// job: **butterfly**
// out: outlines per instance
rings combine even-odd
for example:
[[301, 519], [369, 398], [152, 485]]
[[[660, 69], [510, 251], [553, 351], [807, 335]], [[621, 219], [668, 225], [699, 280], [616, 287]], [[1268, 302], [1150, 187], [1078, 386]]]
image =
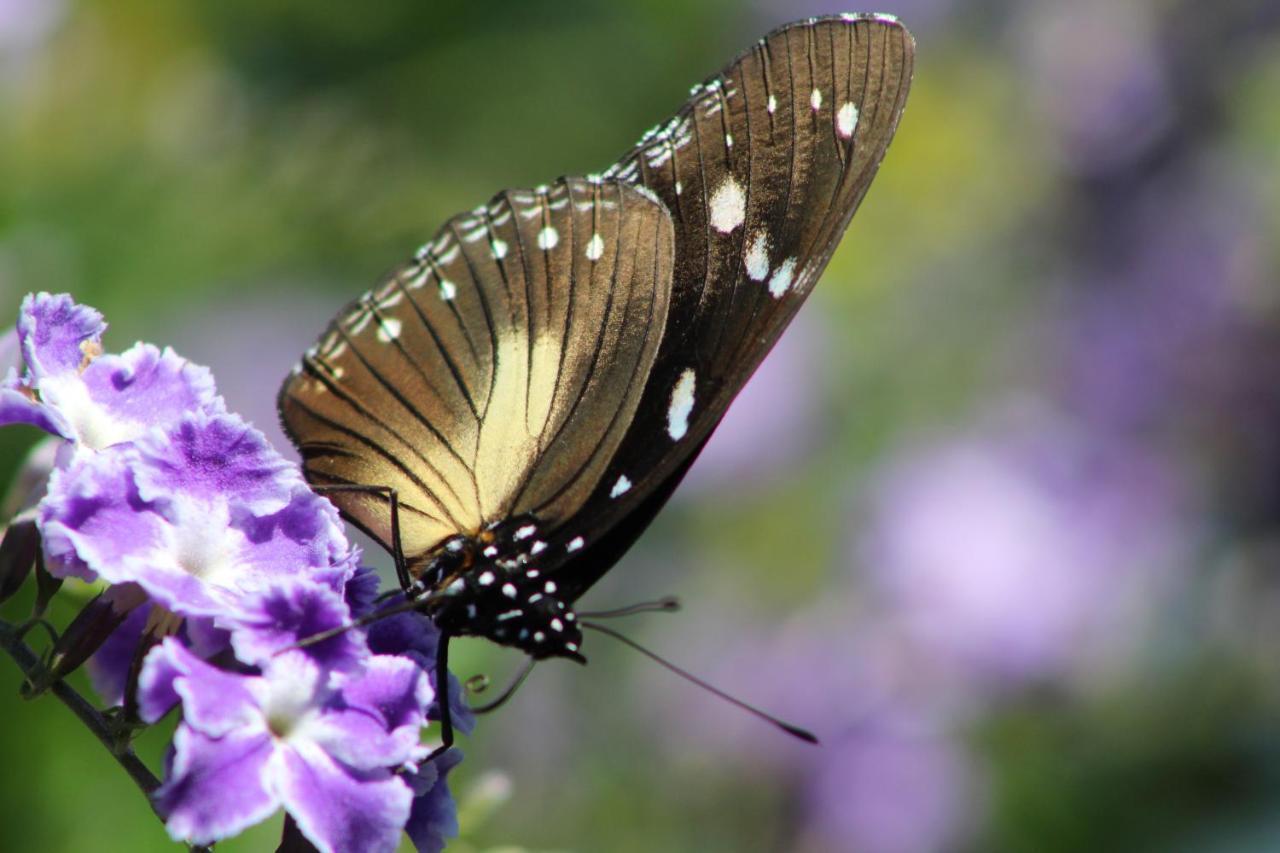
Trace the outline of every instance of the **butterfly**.
[[405, 592], [440, 628], [442, 669], [450, 636], [474, 635], [520, 649], [534, 659], [565, 657], [585, 662], [575, 602], [621, 558], [672, 494], [731, 403], [811, 291], [870, 184], [901, 117], [912, 74], [914, 41], [897, 19], [881, 15], [847, 15], [798, 21], [769, 34], [693, 91], [681, 108], [603, 173], [497, 194], [490, 202], [454, 218], [386, 281], [345, 308], [286, 380], [278, 398], [283, 426], [301, 454], [307, 480], [330, 496], [345, 517], [393, 553]]

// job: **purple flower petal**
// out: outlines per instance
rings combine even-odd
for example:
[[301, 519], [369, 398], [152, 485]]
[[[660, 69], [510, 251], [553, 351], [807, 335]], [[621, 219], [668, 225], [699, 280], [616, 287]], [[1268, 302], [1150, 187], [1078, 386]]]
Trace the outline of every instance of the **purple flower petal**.
[[73, 439], [75, 435], [73, 428], [60, 412], [33, 399], [28, 391], [14, 384], [8, 387], [0, 387], [0, 426], [19, 424], [27, 424], [66, 439]]
[[265, 731], [254, 690], [260, 679], [232, 674], [213, 666], [198, 658], [171, 637], [165, 640], [148, 654], [139, 678], [139, 711], [145, 721], [154, 722], [171, 707], [175, 696], [182, 700], [184, 725], [216, 739], [232, 732]]
[[[441, 689], [436, 683], [436, 660], [439, 632], [429, 618], [417, 613], [404, 613], [378, 620], [369, 626], [368, 641], [371, 649], [379, 654], [402, 655], [415, 661], [428, 675], [432, 689], [438, 699]], [[475, 726], [475, 717], [465, 699], [465, 694], [455, 676], [450, 672], [448, 688], [452, 725], [464, 734], [470, 734]], [[433, 703], [431, 719], [439, 719], [438, 712]]]
[[59, 412], [70, 423], [76, 438], [87, 447], [99, 449], [138, 439], [152, 427], [166, 425], [193, 411], [221, 412], [224, 405], [215, 390], [212, 376], [206, 368], [191, 363], [169, 349], [162, 351], [152, 345], [139, 343], [120, 355], [103, 355], [93, 360], [82, 372], [61, 374], [41, 379], [35, 384], [42, 401]]
[[75, 576], [88, 581], [96, 580], [98, 567], [112, 566], [139, 547], [145, 547], [154, 538], [147, 529], [140, 512], [143, 505], [131, 491], [127, 479], [129, 463], [123, 454], [111, 454], [81, 458], [69, 468], [52, 472], [46, 497], [40, 506], [39, 524], [51, 573], [61, 577]]
[[[246, 663], [259, 664], [317, 633], [350, 624], [350, 612], [340, 595], [329, 588], [302, 579], [284, 579], [274, 582], [260, 593], [239, 599], [235, 613], [215, 620], [232, 630], [232, 645], [239, 660]], [[368, 655], [362, 636], [358, 631], [347, 631], [322, 642], [307, 647], [304, 652], [330, 670], [352, 667]]]
[[26, 296], [21, 306], [17, 327], [24, 357], [28, 368], [35, 379], [78, 371], [85, 362], [98, 354], [101, 337], [106, 328], [102, 315], [91, 307], [78, 305], [68, 294], [51, 295], [45, 292]]
[[267, 444], [262, 434], [234, 415], [203, 415], [199, 413], [181, 418], [171, 430], [153, 432], [137, 443], [142, 463], [137, 473], [139, 492], [149, 500], [176, 494], [207, 500], [225, 500], [231, 495], [253, 515], [263, 516], [278, 512], [287, 505], [301, 477], [297, 470]]
[[48, 553], [66, 566], [61, 571], [92, 579], [96, 575], [114, 583], [135, 581], [167, 608], [181, 615], [209, 617], [237, 612], [239, 600], [267, 588], [273, 578], [302, 576], [340, 591], [354, 566], [334, 507], [306, 490], [297, 471], [266, 446], [260, 435], [234, 416], [197, 413], [185, 417], [172, 432], [156, 430], [135, 444], [109, 454], [87, 454], [53, 478], [39, 517]]
[[408, 785], [399, 777], [389, 774], [368, 778], [351, 774], [318, 747], [310, 746], [304, 749], [282, 750], [277, 756], [282, 765], [276, 777], [277, 790], [286, 807], [305, 836], [321, 851], [394, 851], [409, 815], [413, 795]]
[[173, 758], [167, 780], [154, 795], [157, 808], [166, 818], [166, 829], [175, 840], [206, 844], [231, 836], [271, 815], [278, 807], [278, 800], [265, 784], [265, 775], [275, 751], [270, 737], [263, 731], [232, 732], [221, 738], [212, 738], [181, 725], [175, 734]]
[[438, 853], [443, 850], [447, 839], [457, 836], [459, 830], [456, 806], [447, 783], [447, 774], [461, 762], [463, 756], [459, 750], [451, 749], [424, 765], [417, 774], [409, 777], [408, 781], [415, 795], [409, 819], [404, 829], [419, 853]]
[[142, 639], [143, 630], [152, 611], [152, 606], [148, 604], [135, 608], [89, 661], [88, 672], [95, 691], [107, 706], [123, 704], [127, 680]]
[[360, 618], [372, 611], [378, 595], [380, 580], [375, 569], [363, 566], [358, 568], [346, 584], [344, 594], [354, 618]]
[[76, 304], [69, 296], [40, 294], [25, 299], [17, 327], [17, 339], [26, 364], [26, 372], [21, 376], [9, 353], [1, 354], [5, 377], [0, 388], [0, 424], [27, 423], [94, 450], [132, 441], [154, 426], [165, 425], [192, 411], [222, 412], [224, 408], [208, 369], [192, 364], [171, 351], [140, 343], [121, 355], [101, 355], [101, 336], [106, 326], [97, 310]]
[[[428, 680], [414, 662], [407, 658], [383, 655], [371, 658], [359, 675], [342, 678], [341, 691], [347, 706], [347, 713], [329, 715], [331, 729], [327, 737], [316, 736], [330, 753], [352, 767], [367, 769], [405, 764], [415, 758], [420, 746], [420, 730], [426, 723], [426, 709], [433, 696]], [[351, 737], [347, 733], [365, 725], [364, 719], [375, 725], [379, 737]], [[356, 746], [359, 750], [352, 753], [351, 746]]]

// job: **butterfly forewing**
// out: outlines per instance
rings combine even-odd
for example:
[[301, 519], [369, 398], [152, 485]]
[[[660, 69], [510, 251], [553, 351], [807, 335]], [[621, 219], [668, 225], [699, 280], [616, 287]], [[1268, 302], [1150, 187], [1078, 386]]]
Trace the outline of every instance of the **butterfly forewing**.
[[[658, 126], [605, 174], [651, 189], [671, 211], [677, 249], [669, 322], [637, 412], [606, 473], [562, 539], [592, 544], [620, 525], [631, 539], [641, 531], [815, 284], [873, 178], [901, 116], [911, 78], [914, 42], [904, 27], [886, 16], [845, 16], [799, 22], [772, 33], [702, 85], [670, 120]], [[563, 573], [570, 597], [582, 593], [610, 564], [587, 550]], [[626, 546], [615, 542], [602, 550], [613, 555]]]
[[[551, 523], [581, 506], [601, 477], [636, 410], [666, 325], [674, 254], [672, 227], [666, 210], [646, 192], [615, 181], [564, 179], [547, 188], [502, 193], [485, 206], [451, 220], [411, 263], [341, 313], [281, 391], [283, 424], [302, 452], [307, 477], [314, 483], [389, 486], [399, 494], [403, 548], [411, 560], [456, 533], [475, 535], [488, 523], [533, 510]], [[392, 540], [386, 499], [376, 494], [339, 493], [333, 497], [348, 517], [388, 547]]]

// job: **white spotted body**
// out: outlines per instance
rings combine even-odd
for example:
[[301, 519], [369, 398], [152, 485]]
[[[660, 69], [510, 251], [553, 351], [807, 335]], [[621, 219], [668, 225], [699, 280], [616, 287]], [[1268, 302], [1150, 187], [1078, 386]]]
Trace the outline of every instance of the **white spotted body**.
[[[538, 538], [540, 528], [536, 521], [527, 517], [491, 525], [477, 537], [458, 536], [443, 543], [422, 565], [412, 569], [418, 578], [410, 594], [416, 597], [428, 596], [424, 606], [441, 630], [454, 635], [479, 635], [520, 649], [536, 659], [559, 656], [584, 661], [578, 651], [582, 639], [575, 612], [561, 596], [560, 584], [543, 576], [537, 557], [548, 549], [547, 542]], [[432, 589], [441, 589], [441, 593], [430, 595]]]

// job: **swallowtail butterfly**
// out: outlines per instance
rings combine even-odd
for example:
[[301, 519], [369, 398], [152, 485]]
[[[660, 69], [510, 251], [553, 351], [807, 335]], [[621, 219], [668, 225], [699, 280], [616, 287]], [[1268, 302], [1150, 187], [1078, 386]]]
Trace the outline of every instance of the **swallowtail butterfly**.
[[849, 15], [800, 21], [771, 33], [698, 87], [680, 109], [601, 175], [563, 178], [548, 186], [500, 193], [487, 204], [455, 217], [385, 282], [344, 309], [283, 385], [279, 400], [283, 425], [301, 453], [309, 482], [326, 489], [346, 518], [396, 554], [402, 585], [442, 630], [441, 666], [450, 635], [474, 635], [520, 649], [535, 659], [559, 656], [584, 661], [573, 603], [621, 558], [670, 496], [728, 407], [814, 286], [878, 168], [902, 114], [912, 72], [914, 43], [907, 30], [888, 15]]

